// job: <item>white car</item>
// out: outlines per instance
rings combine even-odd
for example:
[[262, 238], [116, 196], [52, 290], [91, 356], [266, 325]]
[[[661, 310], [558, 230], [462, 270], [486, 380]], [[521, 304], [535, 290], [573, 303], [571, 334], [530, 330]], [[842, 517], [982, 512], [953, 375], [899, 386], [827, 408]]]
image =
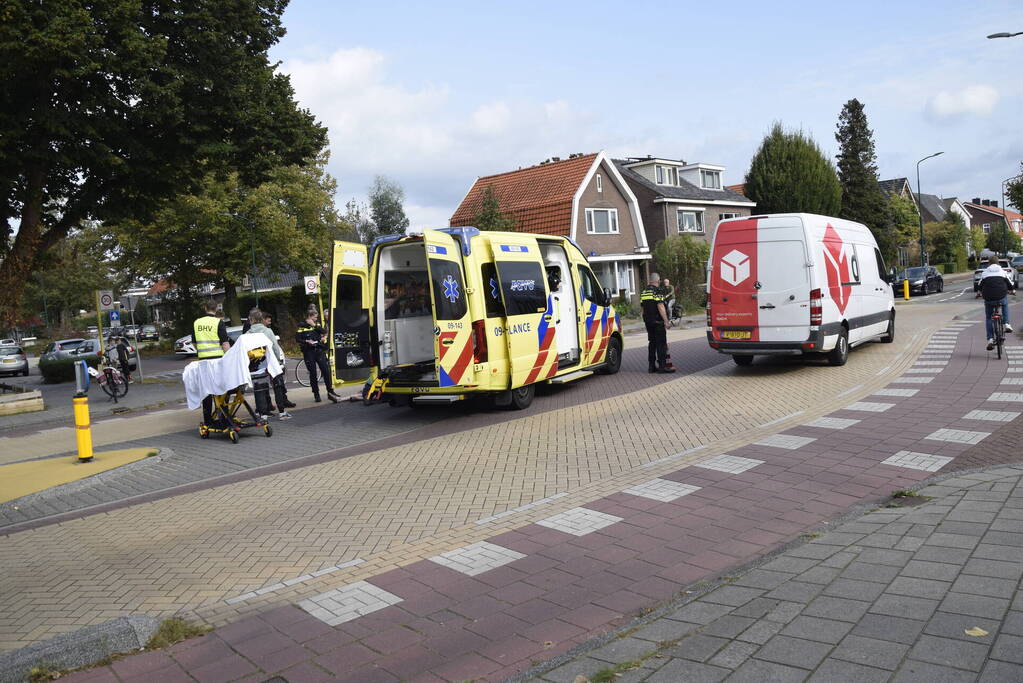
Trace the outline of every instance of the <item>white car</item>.
[[[189, 356], [196, 355], [196, 351], [192, 341], [192, 334], [178, 338], [174, 343], [174, 350], [176, 355]], [[227, 326], [227, 332], [232, 344], [242, 334], [243, 326]]]
[[[999, 258], [998, 263], [1003, 269], [1006, 276], [1015, 288], [1019, 285], [1017, 277], [1017, 272], [1008, 259]], [[979, 292], [979, 287], [981, 276], [987, 265], [974, 270], [973, 287], [974, 292]]]

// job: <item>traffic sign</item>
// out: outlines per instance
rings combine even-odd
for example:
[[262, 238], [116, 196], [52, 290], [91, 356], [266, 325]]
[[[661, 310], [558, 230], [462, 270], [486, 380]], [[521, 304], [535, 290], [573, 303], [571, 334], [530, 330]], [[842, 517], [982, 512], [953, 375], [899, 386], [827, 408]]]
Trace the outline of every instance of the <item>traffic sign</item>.
[[99, 311], [106, 311], [113, 310], [114, 299], [112, 290], [98, 290], [98, 293]]
[[306, 294], [319, 294], [319, 280], [318, 276], [305, 276], [304, 279], [305, 286], [305, 290]]
[[120, 315], [119, 311], [115, 310], [111, 310], [109, 314], [109, 323], [111, 327], [118, 326], [120, 325]]

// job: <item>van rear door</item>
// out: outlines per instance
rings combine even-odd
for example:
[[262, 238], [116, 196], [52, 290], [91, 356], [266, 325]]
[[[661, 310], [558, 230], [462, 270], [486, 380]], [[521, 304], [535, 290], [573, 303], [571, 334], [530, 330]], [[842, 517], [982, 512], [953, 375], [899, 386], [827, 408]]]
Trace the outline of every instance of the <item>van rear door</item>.
[[511, 367], [511, 389], [549, 378], [557, 372], [556, 326], [554, 322], [552, 298], [548, 295], [544, 266], [535, 238], [511, 234], [504, 234], [492, 240], [492, 248], [500, 282], [500, 288], [506, 314], [504, 331]]
[[808, 258], [805, 246], [805, 235], [801, 223], [777, 224], [774, 219], [754, 219], [726, 222], [720, 226], [715, 240], [710, 281], [711, 322], [713, 338], [718, 341], [798, 342], [806, 340], [809, 333], [809, 293]]
[[435, 363], [439, 388], [476, 384], [474, 366], [471, 320], [463, 270], [463, 261], [459, 243], [451, 235], [433, 230], [424, 230], [424, 237], [433, 306]]
[[376, 356], [370, 322], [370, 314], [374, 298], [368, 275], [368, 249], [364, 244], [335, 241], [332, 259], [333, 284], [330, 295], [330, 316], [329, 338], [332, 342], [334, 382], [335, 386], [360, 384], [365, 382], [376, 367]]

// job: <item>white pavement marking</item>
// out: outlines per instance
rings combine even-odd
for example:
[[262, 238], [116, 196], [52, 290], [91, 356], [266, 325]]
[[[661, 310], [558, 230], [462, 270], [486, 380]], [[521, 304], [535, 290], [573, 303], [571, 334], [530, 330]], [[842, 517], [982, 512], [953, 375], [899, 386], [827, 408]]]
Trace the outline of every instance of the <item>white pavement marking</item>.
[[701, 487], [681, 483], [660, 478], [656, 478], [650, 481], [625, 489], [623, 493], [633, 495], [663, 502], [670, 502], [699, 490]]
[[859, 401], [848, 405], [843, 409], [868, 412], [883, 412], [895, 406], [895, 404], [888, 403], [868, 402]]
[[807, 427], [813, 427], [829, 429], [845, 429], [860, 422], [862, 420], [848, 418], [826, 417], [821, 417], [801, 425]]
[[974, 410], [964, 415], [963, 419], [984, 420], [989, 421], [1008, 422], [1013, 420], [1020, 416], [1021, 412], [1007, 411], [996, 411]]
[[485, 541], [481, 541], [464, 547], [455, 549], [430, 558], [433, 562], [470, 576], [475, 576], [525, 557], [526, 555]]
[[886, 365], [875, 373], [875, 376], [880, 376], [886, 373], [891, 369], [891, 365]]
[[335, 626], [401, 602], [402, 598], [381, 589], [365, 581], [361, 581], [317, 595], [298, 603], [299, 606], [315, 617], [331, 626]]
[[920, 360], [949, 360], [952, 354], [949, 352], [926, 352], [920, 355]]
[[365, 559], [357, 558], [356, 559], [340, 563], [314, 572], [289, 579], [225, 600], [225, 604], [235, 604], [249, 599], [258, 596], [300, 583], [353, 566], [364, 563]]
[[558, 494], [507, 510], [503, 512], [477, 520], [475, 524], [480, 525], [485, 524], [498, 519], [515, 514], [522, 511], [553, 501], [568, 495], [568, 491]]
[[738, 474], [753, 468], [763, 463], [765, 461], [726, 454], [722, 454], [694, 466], [734, 474]]
[[881, 396], [900, 397], [911, 397], [915, 395], [919, 392], [919, 389], [909, 389], [887, 388], [876, 390], [873, 395]]
[[1012, 402], [1019, 402], [1023, 401], [1023, 393], [994, 392], [986, 399], [989, 401]]
[[759, 425], [759, 427], [766, 427], [774, 425], [784, 421], [802, 414], [806, 412], [805, 410], [801, 410], [789, 414], [771, 421]]
[[902, 377], [891, 380], [892, 383], [908, 383], [923, 384], [930, 383], [935, 378], [931, 377]]
[[649, 462], [641, 466], [641, 468], [648, 468], [664, 462], [680, 458], [695, 452], [705, 449], [707, 445], [703, 445], [685, 450], [681, 452], [660, 458]]
[[754, 445], [758, 445], [781, 448], [791, 450], [797, 449], [816, 440], [815, 438], [792, 435], [780, 434], [775, 434], [755, 442]]
[[1019, 385], [1023, 385], [1023, 378], [1017, 378], [1003, 378], [1000, 383], [1002, 384]]
[[935, 360], [919, 360], [914, 364], [917, 366], [945, 366], [949, 363], [947, 360], [943, 360], [939, 361]]
[[856, 385], [836, 395], [836, 397], [842, 397], [849, 394], [853, 393], [863, 387], [861, 383], [860, 385]]
[[974, 445], [978, 443], [988, 436], [990, 436], [990, 432], [960, 430], [943, 428], [936, 431], [924, 438], [931, 440], [942, 441]]
[[1006, 372], [1014, 373], [1023, 372], [1023, 366], [1011, 366], [1006, 369]]
[[903, 450], [884, 460], [881, 464], [885, 464], [893, 466], [927, 471], [932, 472], [936, 471], [953, 459], [953, 458], [908, 451]]
[[583, 536], [621, 521], [623, 518], [581, 507], [576, 507], [537, 522], [538, 525], [553, 529], [577, 536]]
[[910, 368], [905, 371], [905, 374], [930, 374], [937, 373], [941, 371], [939, 368]]

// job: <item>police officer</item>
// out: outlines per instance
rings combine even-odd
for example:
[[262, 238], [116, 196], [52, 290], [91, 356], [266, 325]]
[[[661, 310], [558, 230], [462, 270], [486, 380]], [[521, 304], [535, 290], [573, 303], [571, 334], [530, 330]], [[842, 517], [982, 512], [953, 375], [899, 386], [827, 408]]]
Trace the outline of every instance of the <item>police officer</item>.
[[327, 331], [318, 324], [318, 313], [315, 306], [309, 306], [306, 321], [297, 328], [296, 338], [303, 353], [303, 358], [310, 376], [310, 384], [315, 402], [321, 402], [318, 383], [318, 370], [323, 376], [324, 385], [326, 386], [328, 399], [336, 404], [339, 398], [330, 385], [330, 375], [329, 366], [324, 351]]
[[[192, 341], [199, 360], [222, 357], [230, 347], [230, 339], [228, 335], [225, 322], [216, 316], [217, 306], [214, 301], [208, 300], [205, 305], [205, 315], [195, 320], [193, 326]], [[210, 426], [212, 418], [213, 398], [210, 394], [202, 400], [203, 423]]]
[[648, 278], [648, 283], [641, 293], [641, 304], [643, 312], [643, 318], [648, 336], [648, 372], [653, 373], [666, 374], [675, 373], [675, 368], [667, 366], [667, 348], [666, 329], [672, 327], [665, 307], [663, 291], [660, 286], [660, 277], [657, 273], [651, 272]]

